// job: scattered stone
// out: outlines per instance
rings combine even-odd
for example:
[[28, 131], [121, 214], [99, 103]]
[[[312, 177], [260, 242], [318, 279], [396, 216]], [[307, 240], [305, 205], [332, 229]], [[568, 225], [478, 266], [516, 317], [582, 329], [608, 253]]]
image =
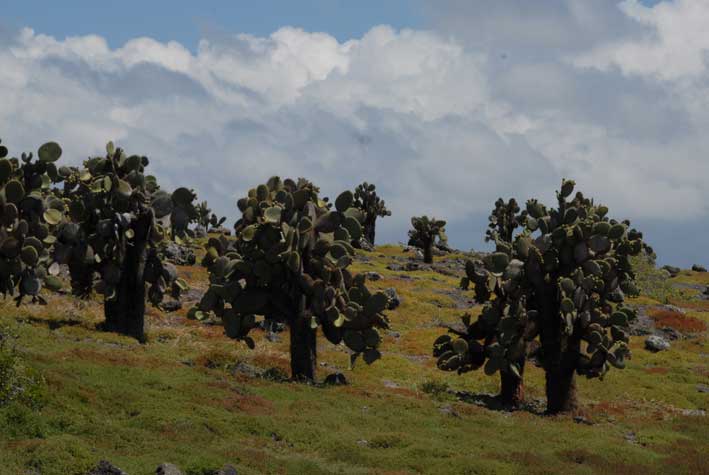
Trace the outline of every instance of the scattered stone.
[[594, 423], [590, 420], [583, 416], [575, 416], [574, 418], [574, 422], [581, 424], [589, 425], [593, 425]]
[[97, 466], [88, 472], [87, 471], [87, 475], [127, 475], [127, 473], [105, 460], [100, 460]]
[[683, 416], [698, 417], [702, 417], [706, 416], [706, 411], [701, 409], [684, 409], [680, 411]]
[[332, 373], [327, 376], [324, 381], [324, 384], [336, 386], [347, 385], [348, 383], [345, 376], [339, 372], [335, 372], [337, 373]]
[[672, 341], [681, 339], [683, 336], [682, 334], [673, 328], [669, 327], [662, 327], [659, 331], [670, 340], [672, 340]]
[[404, 266], [400, 264], [396, 263], [391, 263], [393, 264], [389, 264], [385, 267], [389, 270], [396, 271], [401, 271], [405, 270]]
[[698, 392], [705, 393], [709, 393], [709, 385], [703, 384], [697, 384], [697, 386], [696, 387]]
[[206, 232], [205, 229], [201, 227], [198, 227], [194, 229], [193, 233], [195, 238], [199, 239], [202, 238], [207, 238], [208, 236], [207, 230]]
[[692, 271], [697, 272], [703, 273], [707, 272], [707, 271], [706, 267], [700, 265], [694, 264], [691, 269]]
[[203, 295], [203, 290], [198, 289], [191, 286], [186, 292], [181, 292], [181, 301], [188, 302], [197, 302], [201, 300]]
[[670, 343], [665, 339], [657, 335], [650, 335], [645, 341], [645, 348], [650, 351], [657, 352], [667, 350], [670, 348]]
[[357, 242], [359, 248], [363, 250], [371, 252], [375, 250], [374, 246], [365, 238], [361, 237], [358, 243]]
[[157, 467], [156, 471], [156, 475], [183, 475], [183, 473], [176, 465], [169, 463], [163, 463]]
[[703, 293], [705, 295], [709, 295], [709, 286], [707, 286]]
[[358, 446], [365, 447], [369, 445], [369, 443], [368, 441], [364, 439], [361, 439], [356, 442]]
[[281, 340], [279, 335], [277, 333], [271, 332], [266, 332], [265, 337], [268, 341], [273, 342], [278, 342]]
[[387, 296], [389, 300], [387, 306], [387, 310], [393, 310], [397, 308], [401, 303], [401, 299], [398, 294], [395, 288], [391, 287], [384, 290], [383, 293]]
[[184, 245], [180, 245], [171, 241], [165, 244], [162, 249], [163, 254], [166, 260], [176, 265], [194, 265], [196, 261], [196, 257], [193, 250], [189, 247]]
[[665, 310], [682, 314], [686, 313], [682, 310], [682, 309], [674, 305], [672, 305], [666, 304], [661, 307], [662, 310]]
[[682, 270], [678, 267], [667, 265], [666, 265], [662, 267], [662, 269], [668, 272], [672, 278], [676, 277], [681, 271]]
[[276, 367], [272, 367], [267, 369], [260, 374], [261, 378], [272, 381], [279, 382], [287, 381], [289, 379], [287, 374], [281, 369]]
[[373, 281], [377, 281], [382, 279], [383, 277], [380, 273], [372, 271], [370, 271], [365, 273], [367, 281], [368, 280]]
[[446, 405], [439, 408], [439, 411], [443, 414], [451, 416], [456, 418], [460, 418], [460, 416], [450, 405]]
[[230, 464], [225, 464], [217, 473], [217, 475], [238, 475], [238, 471], [237, 470], [234, 466]]
[[263, 369], [248, 364], [243, 362], [238, 362], [234, 367], [232, 373], [237, 374], [235, 373], [240, 373], [248, 377], [253, 378], [261, 376], [263, 373]]
[[168, 313], [177, 311], [182, 308], [182, 304], [179, 300], [173, 299], [166, 299], [161, 302], [160, 307], [163, 311]]
[[636, 444], [638, 443], [637, 439], [637, 435], [635, 432], [631, 431], [624, 435], [625, 440], [629, 443]]
[[393, 338], [397, 339], [401, 337], [401, 335], [400, 333], [396, 331], [390, 331], [392, 330], [388, 331], [387, 330], [387, 335], [388, 335]]
[[226, 236], [231, 236], [231, 232], [232, 231], [227, 228], [223, 227], [216, 227], [218, 228], [214, 228], [210, 229], [210, 233], [213, 233], [222, 234]]
[[388, 380], [382, 380], [383, 385], [387, 388], [393, 389], [401, 387], [398, 384], [392, 381]]

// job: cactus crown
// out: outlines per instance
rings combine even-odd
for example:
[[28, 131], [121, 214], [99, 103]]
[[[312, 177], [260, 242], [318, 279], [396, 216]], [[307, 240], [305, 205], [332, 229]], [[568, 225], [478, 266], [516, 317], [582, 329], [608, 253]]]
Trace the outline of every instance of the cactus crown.
[[354, 352], [353, 359], [361, 354], [369, 364], [379, 358], [378, 346], [381, 340], [376, 328], [387, 328], [388, 322], [383, 312], [389, 300], [384, 293], [372, 293], [367, 289], [363, 275], [353, 276], [348, 269], [355, 251], [349, 242], [360, 237], [363, 213], [353, 206], [353, 192], [346, 191], [337, 197], [333, 210], [328, 200], [319, 198], [319, 188], [304, 178], [296, 180], [273, 177], [267, 182], [252, 189], [237, 203], [243, 217], [235, 224], [236, 240], [230, 241], [223, 236], [209, 240], [205, 263], [209, 268], [211, 285], [195, 312], [213, 312], [222, 319], [228, 336], [245, 341], [251, 348], [254, 344], [248, 333], [257, 325], [256, 314], [269, 319], [291, 323], [300, 318], [308, 318], [313, 329], [320, 326], [329, 340], [336, 344], [342, 341]]
[[164, 193], [159, 188], [154, 177], [143, 174], [149, 163], [147, 157], [127, 154], [109, 142], [106, 147], [106, 156], [86, 159], [81, 169], [74, 167], [61, 167], [60, 172], [64, 177], [63, 197], [68, 203], [68, 212], [58, 227], [54, 258], [57, 262], [68, 264], [72, 273], [72, 286], [76, 294], [87, 295], [91, 290], [93, 272], [97, 272], [102, 276], [97, 288], [109, 301], [116, 297], [116, 287], [120, 281], [126, 249], [138, 240], [146, 240], [151, 248], [145, 270], [146, 281], [151, 284], [148, 295], [152, 304], [159, 305], [165, 293], [170, 289], [176, 296], [185, 285], [183, 281], [177, 279], [176, 270], [172, 264], [162, 262], [155, 251], [155, 245], [164, 238], [164, 230], [155, 220], [155, 216], [162, 217], [165, 207], [161, 199]]
[[58, 288], [62, 284], [55, 276], [59, 268], [51, 266], [49, 251], [54, 241], [53, 230], [63, 215], [64, 203], [51, 192], [51, 183], [61, 181], [55, 162], [62, 154], [61, 147], [52, 141], [41, 146], [38, 151], [38, 160], [34, 160], [33, 153], [22, 154], [20, 159], [7, 157], [10, 151], [4, 146], [0, 144], [0, 220], [3, 224], [0, 228], [0, 293], [14, 295], [16, 287], [19, 293], [15, 300], [19, 306], [24, 296], [30, 296], [33, 302], [46, 303], [39, 294], [43, 281], [49, 288]]
[[378, 196], [376, 192], [376, 185], [365, 182], [357, 186], [354, 193], [354, 201], [353, 206], [363, 211], [367, 216], [380, 217], [391, 216], [391, 211], [386, 208], [385, 201]]
[[507, 242], [512, 242], [512, 238], [516, 229], [521, 225], [526, 217], [526, 210], [520, 214], [520, 209], [517, 201], [512, 197], [507, 203], [500, 197], [495, 203], [495, 208], [488, 218], [489, 222], [485, 240], [494, 242], [500, 240]]
[[197, 217], [197, 221], [200, 226], [206, 230], [210, 227], [215, 228], [221, 226], [226, 221], [226, 217], [223, 216], [220, 218], [209, 208], [207, 200], [200, 202], [196, 207]]
[[445, 228], [446, 222], [435, 218], [430, 218], [426, 215], [419, 217], [412, 217], [411, 222], [413, 229], [409, 230], [409, 244], [419, 247], [424, 247], [423, 243], [432, 242], [437, 238], [442, 242], [446, 242], [447, 238], [445, 232]]
[[[547, 345], [560, 345], [562, 350], [575, 342], [579, 343], [579, 353], [575, 361], [576, 372], [590, 378], [603, 376], [611, 366], [623, 369], [625, 360], [631, 356], [628, 346], [630, 320], [635, 319], [635, 312], [623, 304], [624, 296], [638, 294], [629, 258], [640, 253], [646, 247], [642, 240], [642, 233], [630, 228], [628, 220], [620, 222], [609, 218], [607, 207], [595, 204], [580, 192], [570, 199], [576, 184], [566, 179], [557, 193], [558, 207], [549, 209], [534, 199], [526, 203], [526, 212], [507, 214], [524, 228], [509, 241], [501, 240], [496, 232], [496, 251], [481, 260], [468, 261], [461, 285], [465, 288], [473, 284], [476, 301], [484, 305], [481, 315], [474, 323], [469, 316], [463, 317], [463, 329], [452, 331], [458, 338], [443, 334], [434, 344], [434, 354], [439, 357], [438, 366], [443, 370], [464, 372], [484, 366], [489, 375], [499, 370], [517, 372], [516, 362], [524, 355], [526, 345], [547, 329], [547, 337], [541, 340], [541, 360], [547, 366], [554, 363], [545, 360]], [[493, 216], [502, 207], [496, 206]]]

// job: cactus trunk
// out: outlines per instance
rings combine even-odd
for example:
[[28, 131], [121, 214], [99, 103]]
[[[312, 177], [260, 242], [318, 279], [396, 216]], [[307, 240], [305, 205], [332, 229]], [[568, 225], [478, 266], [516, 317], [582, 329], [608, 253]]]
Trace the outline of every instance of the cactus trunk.
[[[89, 298], [93, 287], [94, 272], [92, 267], [86, 264], [83, 259], [72, 259], [69, 263], [69, 269], [72, 291], [74, 295], [80, 298]], [[78, 253], [82, 256], [86, 256], [86, 245], [82, 245], [79, 249]]]
[[310, 316], [305, 312], [301, 312], [298, 316], [290, 325], [290, 337], [291, 371], [293, 380], [315, 381], [316, 363], [316, 330], [312, 329], [310, 325]]
[[580, 348], [580, 337], [563, 335], [560, 323], [561, 309], [555, 286], [545, 285], [537, 286], [537, 300], [541, 316], [542, 325], [540, 337], [542, 348], [546, 381], [547, 413], [554, 414], [576, 411], [578, 405], [576, 391], [575, 374]]
[[433, 263], [433, 239], [424, 241], [424, 246], [423, 250], [424, 254], [424, 262], [429, 264]]
[[370, 244], [375, 245], [375, 236], [376, 216], [370, 216], [368, 215], [365, 222], [363, 227], [364, 229], [364, 237], [368, 240]]
[[516, 407], [520, 406], [524, 401], [525, 396], [524, 392], [523, 371], [524, 368], [522, 364], [519, 377], [512, 373], [507, 371], [502, 371], [500, 374], [501, 380], [500, 401], [507, 406]]
[[566, 367], [561, 365], [555, 368], [547, 370], [546, 377], [547, 413], [554, 414], [577, 411], [578, 405], [574, 367]]
[[135, 234], [131, 244], [126, 246], [120, 280], [116, 288], [116, 296], [112, 299], [105, 299], [104, 308], [106, 322], [105, 329], [117, 332], [137, 338], [141, 342], [145, 341], [145, 269], [147, 258], [148, 242], [152, 220], [152, 213], [145, 213], [138, 218], [133, 228]]

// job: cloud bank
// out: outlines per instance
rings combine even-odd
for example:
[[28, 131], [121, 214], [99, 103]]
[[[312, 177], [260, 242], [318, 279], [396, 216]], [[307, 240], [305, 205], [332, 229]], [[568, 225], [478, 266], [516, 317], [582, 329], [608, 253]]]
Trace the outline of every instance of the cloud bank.
[[709, 160], [704, 156], [709, 148], [709, 91], [708, 50], [709, 0], [677, 0], [647, 7], [634, 0], [614, 1], [554, 0], [531, 9], [524, 0], [465, 2], [452, 0], [432, 4], [430, 30], [395, 30], [386, 26], [375, 27], [360, 38], [341, 43], [329, 35], [285, 26], [266, 38], [240, 34], [202, 39], [194, 51], [178, 43], [136, 38], [113, 50], [100, 35], [56, 39], [26, 28], [0, 36], [0, 136], [12, 151], [35, 150], [44, 140], [58, 140], [65, 149], [64, 159], [75, 163], [100, 152], [109, 138], [130, 151], [151, 156], [153, 171], [168, 188], [191, 185], [221, 213], [234, 217], [236, 198], [271, 175], [311, 177], [330, 196], [366, 180], [376, 183], [395, 215], [382, 221], [378, 236], [387, 241], [404, 240], [410, 215], [429, 213], [449, 220], [452, 242], [461, 248], [481, 247], [486, 215], [498, 195], [550, 200], [562, 176], [575, 177], [580, 188], [609, 205], [614, 215], [634, 219], [648, 228], [647, 236], [664, 258], [683, 263], [708, 259], [690, 235], [678, 249], [678, 228], [709, 232]]

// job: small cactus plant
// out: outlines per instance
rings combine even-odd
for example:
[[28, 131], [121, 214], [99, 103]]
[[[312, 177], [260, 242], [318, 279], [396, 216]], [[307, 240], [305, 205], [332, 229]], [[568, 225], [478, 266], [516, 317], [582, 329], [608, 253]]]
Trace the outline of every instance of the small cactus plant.
[[199, 217], [197, 208], [194, 203], [197, 197], [196, 193], [191, 189], [180, 187], [175, 190], [171, 195], [173, 207], [170, 217], [171, 233], [173, 239], [186, 237], [189, 225], [193, 222], [197, 222]]
[[521, 374], [523, 360], [530, 345], [538, 339], [537, 357], [546, 372], [547, 411], [553, 414], [577, 409], [575, 374], [601, 379], [611, 367], [623, 368], [630, 355], [628, 327], [636, 313], [623, 304], [625, 295], [637, 295], [630, 258], [646, 250], [641, 233], [631, 228], [629, 221], [617, 221], [608, 217], [608, 208], [594, 203], [580, 192], [570, 199], [576, 185], [572, 180], [564, 180], [557, 194], [558, 206], [550, 209], [533, 199], [526, 203], [526, 212], [514, 214], [523, 229], [509, 241], [496, 239], [496, 251], [482, 259], [468, 262], [463, 286], [474, 285], [476, 301], [484, 304], [481, 314], [474, 323], [468, 316], [463, 319], [464, 328], [453, 337], [442, 335], [433, 345], [440, 369], [463, 372], [485, 366], [486, 374], [493, 374], [499, 370]]
[[386, 208], [385, 201], [378, 196], [376, 192], [376, 185], [364, 182], [355, 188], [353, 206], [359, 209], [364, 213], [363, 232], [363, 236], [371, 245], [375, 245], [376, 223], [378, 217], [382, 217], [391, 216], [391, 211]]
[[380, 358], [379, 346], [381, 339], [377, 329], [388, 328], [388, 321], [383, 312], [389, 300], [383, 292], [372, 293], [366, 288], [364, 275], [353, 275], [348, 269], [355, 251], [349, 243], [361, 235], [362, 212], [353, 206], [353, 194], [347, 190], [338, 197], [333, 210], [327, 201], [319, 198], [319, 189], [309, 181], [273, 178], [250, 190], [247, 196], [237, 202], [243, 217], [235, 224], [236, 239], [232, 241], [223, 236], [209, 239], [205, 261], [210, 273], [210, 287], [192, 314], [200, 319], [205, 312], [212, 312], [222, 319], [227, 336], [244, 342], [251, 348], [255, 344], [249, 333], [262, 315], [266, 320], [286, 323], [290, 329], [291, 367], [293, 379], [314, 380], [316, 364], [316, 331], [320, 327], [328, 340], [335, 344], [342, 342], [352, 351], [352, 363], [360, 354], [368, 364]]
[[429, 264], [433, 262], [433, 248], [437, 240], [442, 243], [447, 243], [447, 238], [445, 232], [445, 228], [446, 222], [425, 216], [419, 217], [412, 217], [411, 222], [413, 229], [409, 231], [409, 245], [418, 247], [423, 249], [424, 257], [424, 262]]
[[196, 206], [197, 215], [198, 215], [197, 221], [199, 225], [203, 228], [206, 234], [211, 226], [212, 229], [222, 226], [225, 221], [226, 221], [226, 217], [222, 216], [220, 219], [209, 207], [207, 201], [203, 201]]

